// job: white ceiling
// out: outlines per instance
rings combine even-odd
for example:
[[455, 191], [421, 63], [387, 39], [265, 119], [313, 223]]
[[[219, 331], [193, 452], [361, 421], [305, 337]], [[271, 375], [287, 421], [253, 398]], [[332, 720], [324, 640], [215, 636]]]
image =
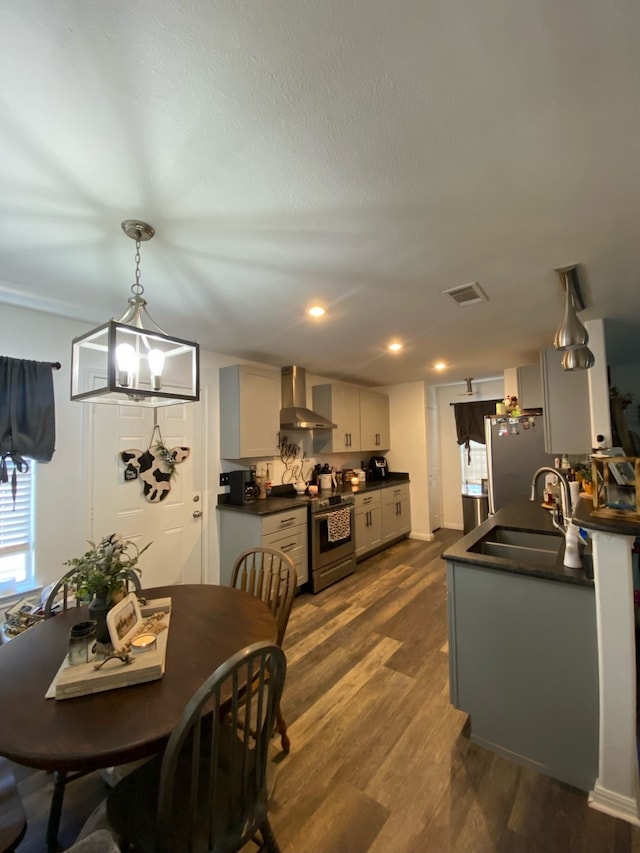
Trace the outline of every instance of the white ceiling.
[[[298, 363], [312, 372], [373, 384], [446, 379], [431, 368], [437, 358], [451, 364], [446, 380], [496, 375], [507, 367], [534, 361], [538, 348], [550, 345], [562, 313], [561, 289], [554, 268], [579, 262], [587, 304], [582, 320], [603, 317], [640, 321], [640, 4], [635, 0], [228, 0], [71, 0], [48, 4], [38, 0], [4, 0], [0, 38], [0, 301], [84, 319], [88, 327], [123, 313], [133, 278], [135, 245], [120, 232], [121, 219], [139, 217], [155, 226], [158, 236], [142, 247], [142, 278], [152, 316], [166, 331], [197, 339], [206, 349], [280, 365]], [[460, 308], [440, 292], [477, 280], [490, 298], [485, 304]], [[303, 312], [316, 299], [328, 305], [328, 319], [311, 324]], [[407, 344], [402, 354], [390, 357], [383, 348], [395, 336]]]

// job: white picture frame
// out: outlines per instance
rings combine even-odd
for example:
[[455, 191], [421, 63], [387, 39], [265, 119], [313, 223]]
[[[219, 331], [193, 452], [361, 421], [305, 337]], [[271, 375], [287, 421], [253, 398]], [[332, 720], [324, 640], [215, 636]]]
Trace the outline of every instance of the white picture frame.
[[135, 592], [131, 592], [108, 611], [106, 620], [112, 646], [116, 649], [120, 649], [129, 642], [136, 634], [141, 626], [143, 621], [138, 600]]

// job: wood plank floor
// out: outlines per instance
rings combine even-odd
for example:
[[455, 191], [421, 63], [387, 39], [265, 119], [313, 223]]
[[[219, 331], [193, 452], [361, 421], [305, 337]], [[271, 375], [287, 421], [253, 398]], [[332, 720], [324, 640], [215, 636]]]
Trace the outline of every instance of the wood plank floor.
[[[444, 530], [431, 544], [407, 539], [359, 565], [357, 573], [316, 596], [302, 595], [295, 600], [285, 642], [289, 667], [283, 704], [292, 743], [290, 756], [279, 755], [277, 782], [270, 814], [273, 828], [283, 853], [640, 853], [640, 830], [588, 808], [585, 794], [475, 746], [466, 737], [467, 717], [449, 705], [445, 575], [441, 552], [462, 534]], [[52, 777], [16, 768], [30, 825], [20, 853], [41, 853]], [[87, 816], [108, 790], [98, 773], [72, 783], [67, 790], [61, 837], [69, 845]]]

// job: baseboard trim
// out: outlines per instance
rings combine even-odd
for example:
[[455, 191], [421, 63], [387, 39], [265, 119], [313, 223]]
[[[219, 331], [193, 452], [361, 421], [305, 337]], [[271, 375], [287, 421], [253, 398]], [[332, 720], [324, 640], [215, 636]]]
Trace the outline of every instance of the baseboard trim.
[[605, 788], [599, 785], [597, 780], [594, 789], [588, 794], [588, 805], [592, 808], [609, 815], [626, 821], [636, 826], [640, 826], [640, 817], [637, 800], [629, 796], [620, 794], [614, 791]]
[[417, 540], [421, 541], [425, 541], [429, 542], [434, 541], [435, 537], [433, 533], [420, 533], [411, 531], [408, 538]]

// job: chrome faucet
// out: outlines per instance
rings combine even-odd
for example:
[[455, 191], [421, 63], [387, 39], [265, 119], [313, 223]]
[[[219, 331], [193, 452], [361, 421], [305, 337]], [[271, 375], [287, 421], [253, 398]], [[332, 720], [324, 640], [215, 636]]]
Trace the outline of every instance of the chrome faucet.
[[[569, 487], [566, 479], [560, 471], [554, 468], [543, 466], [536, 470], [532, 478], [530, 500], [535, 502], [536, 498], [536, 490], [537, 482], [540, 476], [545, 473], [550, 473], [556, 476], [560, 483], [561, 488], [562, 510], [562, 524], [571, 522], [571, 507]], [[565, 527], [561, 525], [556, 513], [554, 513], [554, 525], [564, 532]]]
[[560, 483], [561, 491], [562, 509], [554, 507], [552, 511], [552, 521], [554, 526], [561, 531], [565, 539], [564, 565], [571, 568], [582, 568], [582, 563], [578, 548], [579, 542], [578, 527], [572, 522], [571, 511], [571, 502], [569, 486], [565, 476], [558, 470], [547, 466], [543, 466], [536, 470], [532, 478], [530, 500], [536, 502], [536, 488], [539, 477], [545, 473], [552, 473], [557, 477]]

